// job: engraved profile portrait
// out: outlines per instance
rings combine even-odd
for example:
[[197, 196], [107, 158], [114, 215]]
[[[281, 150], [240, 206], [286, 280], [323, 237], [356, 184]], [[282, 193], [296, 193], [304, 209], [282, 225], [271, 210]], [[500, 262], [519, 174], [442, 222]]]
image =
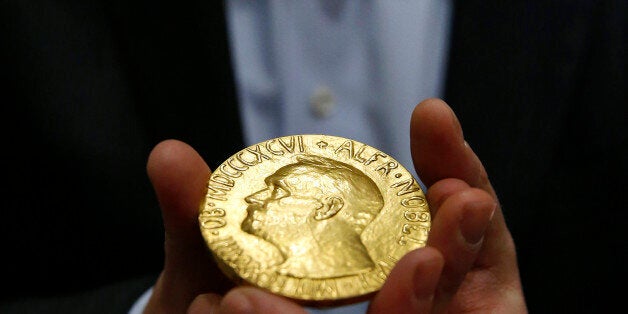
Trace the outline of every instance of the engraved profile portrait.
[[370, 222], [378, 215], [384, 204], [383, 196], [375, 183], [361, 171], [345, 163], [322, 157], [301, 155], [296, 158], [296, 162], [282, 167], [264, 179], [266, 187], [246, 197], [247, 215], [241, 225], [243, 231], [261, 238], [277, 247], [285, 260], [276, 269], [281, 274], [301, 278], [329, 278], [353, 275], [369, 271], [375, 266], [359, 236]]

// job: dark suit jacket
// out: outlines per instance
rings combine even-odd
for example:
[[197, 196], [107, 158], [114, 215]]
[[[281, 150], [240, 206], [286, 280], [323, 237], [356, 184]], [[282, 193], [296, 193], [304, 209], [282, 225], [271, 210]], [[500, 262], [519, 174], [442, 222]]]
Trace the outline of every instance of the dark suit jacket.
[[[149, 150], [162, 139], [177, 138], [194, 145], [213, 169], [243, 146], [222, 6], [205, 1], [189, 1], [177, 5], [143, 1], [7, 1], [0, 4], [0, 71], [5, 83], [1, 86], [4, 182], [1, 211], [3, 250], [2, 282], [10, 290], [2, 295], [5, 310], [57, 312], [126, 312], [134, 300], [151, 284], [163, 264], [161, 216], [144, 169]], [[616, 276], [625, 266], [618, 253], [626, 247], [618, 228], [625, 223], [626, 125], [626, 0], [590, 1], [456, 1], [445, 98], [458, 114], [468, 141], [484, 162], [501, 201], [518, 250], [521, 275], [530, 312], [595, 312], [613, 304]]]

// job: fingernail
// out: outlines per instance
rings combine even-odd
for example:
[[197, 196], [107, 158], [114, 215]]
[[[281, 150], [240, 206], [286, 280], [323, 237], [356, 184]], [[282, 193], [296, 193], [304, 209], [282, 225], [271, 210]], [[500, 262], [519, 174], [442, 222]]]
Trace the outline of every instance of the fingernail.
[[467, 243], [474, 245], [481, 241], [489, 224], [492, 219], [497, 206], [496, 202], [474, 202], [466, 205], [464, 211], [460, 227], [462, 235]]

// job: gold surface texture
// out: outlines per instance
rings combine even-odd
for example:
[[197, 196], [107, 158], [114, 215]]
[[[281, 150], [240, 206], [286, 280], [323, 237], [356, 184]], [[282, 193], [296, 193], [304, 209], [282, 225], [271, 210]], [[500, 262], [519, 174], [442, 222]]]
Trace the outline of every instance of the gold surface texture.
[[386, 154], [372, 147], [350, 139], [325, 135], [296, 135], [272, 139], [247, 147], [229, 158], [215, 170], [208, 181], [207, 192], [199, 212], [200, 229], [207, 245], [224, 272], [239, 284], [253, 285], [304, 303], [327, 304], [367, 297], [380, 289], [394, 265], [405, 253], [425, 245], [431, 222], [429, 210], [424, 194], [416, 180], [403, 166]]

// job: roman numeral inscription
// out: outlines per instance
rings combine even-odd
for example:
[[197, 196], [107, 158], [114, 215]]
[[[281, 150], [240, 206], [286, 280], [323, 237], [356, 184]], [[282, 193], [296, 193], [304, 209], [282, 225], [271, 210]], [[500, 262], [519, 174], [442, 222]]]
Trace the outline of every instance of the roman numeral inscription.
[[305, 151], [303, 137], [300, 135], [274, 139], [262, 143], [251, 146], [239, 152], [230, 158], [219, 167], [212, 175], [207, 186], [208, 192], [206, 196], [209, 199], [227, 201], [227, 194], [235, 187], [236, 183], [235, 179], [241, 177], [243, 172], [250, 168], [267, 161], [273, 160], [273, 156], [281, 156], [287, 153], [299, 153]]

